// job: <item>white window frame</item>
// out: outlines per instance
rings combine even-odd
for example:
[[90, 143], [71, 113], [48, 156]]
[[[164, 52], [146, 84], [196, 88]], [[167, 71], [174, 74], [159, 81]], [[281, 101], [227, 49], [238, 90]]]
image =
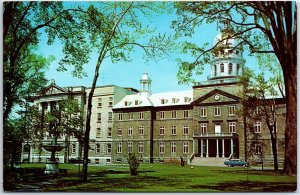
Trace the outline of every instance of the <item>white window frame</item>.
[[129, 120], [133, 120], [133, 112], [129, 112], [128, 114], [128, 118]]
[[107, 153], [110, 154], [111, 154], [112, 149], [111, 144], [112, 143], [108, 143], [107, 146]]
[[185, 154], [189, 153], [189, 142], [188, 141], [184, 141], [183, 144], [183, 154]]
[[122, 136], [122, 134], [123, 132], [121, 127], [120, 126], [117, 130], [117, 132], [118, 136]]
[[102, 106], [102, 98], [98, 98], [98, 106], [97, 107], [101, 108]]
[[228, 122], [228, 125], [229, 133], [236, 133], [236, 122]]
[[164, 154], [165, 152], [165, 142], [159, 142], [159, 152], [160, 154]]
[[189, 110], [183, 110], [183, 118], [189, 118]]
[[97, 122], [100, 123], [101, 121], [101, 113], [97, 113]]
[[160, 119], [165, 119], [165, 111], [160, 111]]
[[113, 105], [113, 97], [109, 97], [109, 105], [107, 106], [112, 107]]
[[176, 154], [176, 142], [171, 142], [171, 154]]
[[176, 135], [177, 133], [177, 126], [173, 125], [171, 127], [171, 135]]
[[133, 142], [128, 142], [128, 146], [127, 150], [128, 148], [128, 153], [132, 153], [133, 151]]
[[96, 154], [100, 153], [100, 144], [98, 143], [96, 144], [95, 145], [95, 152]]
[[161, 126], [159, 132], [160, 135], [165, 135], [165, 127], [163, 126]]
[[117, 153], [122, 153], [122, 142], [117, 142]]
[[221, 116], [221, 107], [214, 107], [214, 116]]
[[113, 115], [113, 113], [112, 112], [108, 112], [108, 121], [112, 121]]
[[236, 106], [229, 106], [229, 111], [228, 109], [229, 115], [230, 116], [235, 116], [235, 114]]
[[207, 108], [203, 107], [201, 108], [200, 109], [200, 117], [207, 117]]
[[133, 134], [133, 127], [128, 127], [128, 136], [132, 136]]
[[139, 115], [140, 120], [143, 120], [144, 118], [144, 112], [140, 112]]
[[144, 142], [139, 142], [138, 145], [138, 153], [144, 153]]
[[189, 133], [189, 125], [183, 125], [183, 135], [188, 135]]
[[262, 123], [260, 121], [256, 121], [254, 124], [254, 133], [261, 133]]
[[207, 123], [200, 123], [201, 134], [207, 134]]
[[108, 127], [108, 130], [107, 137], [110, 138], [112, 137], [112, 128], [110, 127]]
[[144, 135], [144, 126], [139, 126], [139, 135]]
[[102, 128], [98, 127], [96, 129], [96, 137], [100, 137], [101, 135], [101, 129]]
[[72, 154], [76, 153], [76, 144], [74, 142], [72, 145], [72, 151], [71, 149], [72, 153]]
[[169, 112], [171, 112], [171, 117], [172, 119], [176, 119], [177, 117], [177, 112], [178, 111], [174, 110]]
[[118, 119], [119, 121], [123, 121], [123, 113], [118, 113]]

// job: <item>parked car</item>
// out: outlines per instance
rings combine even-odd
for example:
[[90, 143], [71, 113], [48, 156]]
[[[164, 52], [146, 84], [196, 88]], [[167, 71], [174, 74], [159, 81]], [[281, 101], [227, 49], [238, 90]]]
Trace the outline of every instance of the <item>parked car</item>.
[[240, 166], [245, 167], [249, 167], [249, 163], [247, 162], [242, 161], [239, 159], [229, 159], [229, 161], [226, 161], [223, 163], [229, 167]]
[[[83, 159], [77, 158], [70, 158], [69, 160], [69, 164], [70, 163], [78, 164], [83, 162]], [[90, 161], [92, 160], [88, 159], [88, 163], [92, 162]]]

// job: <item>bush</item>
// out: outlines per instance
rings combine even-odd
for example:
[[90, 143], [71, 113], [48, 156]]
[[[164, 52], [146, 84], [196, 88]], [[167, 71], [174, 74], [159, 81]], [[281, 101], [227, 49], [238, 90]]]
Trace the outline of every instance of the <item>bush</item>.
[[128, 159], [127, 159], [129, 166], [130, 173], [133, 177], [134, 176], [138, 175], [138, 171], [139, 165], [140, 164], [138, 159], [136, 157], [134, 153], [129, 153]]

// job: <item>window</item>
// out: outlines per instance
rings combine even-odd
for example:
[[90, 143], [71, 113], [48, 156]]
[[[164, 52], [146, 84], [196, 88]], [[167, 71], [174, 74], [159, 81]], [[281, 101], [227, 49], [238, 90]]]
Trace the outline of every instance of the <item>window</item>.
[[260, 114], [260, 108], [257, 106], [256, 105], [254, 113], [256, 114]]
[[101, 113], [97, 113], [97, 122], [101, 122]]
[[132, 102], [126, 101], [124, 103], [125, 106], [129, 106], [131, 103]]
[[128, 153], [132, 153], [133, 152], [132, 145], [133, 147], [133, 143], [132, 142], [128, 142]]
[[71, 150], [73, 154], [76, 152], [76, 144], [72, 144], [72, 149]]
[[144, 126], [140, 126], [139, 129], [139, 135], [144, 135]]
[[100, 160], [99, 162], [99, 159], [95, 159], [95, 164], [99, 164]]
[[255, 121], [254, 128], [254, 132], [257, 133], [261, 133], [261, 122], [257, 121], [256, 123]]
[[205, 108], [200, 108], [200, 117], [207, 117], [207, 109]]
[[183, 152], [184, 154], [189, 153], [189, 143], [185, 141], [184, 143], [183, 141]]
[[171, 153], [174, 154], [176, 153], [176, 142], [171, 142]]
[[214, 65], [214, 75], [217, 76], [217, 65]]
[[163, 126], [161, 127], [160, 128], [160, 132], [159, 130], [160, 134], [160, 135], [164, 135], [165, 133], [165, 127]]
[[122, 153], [122, 144], [123, 143], [119, 142], [117, 144], [117, 153]]
[[162, 111], [160, 113], [160, 119], [165, 119], [165, 113], [166, 112]]
[[191, 98], [189, 97], [184, 97], [184, 102], [187, 103], [191, 101]]
[[141, 102], [139, 100], [135, 100], [135, 105], [139, 105]]
[[231, 63], [229, 63], [228, 70], [228, 74], [231, 75], [233, 71], [233, 64]]
[[111, 151], [111, 144], [109, 144], [111, 143], [107, 144], [107, 153], [109, 153], [110, 155]]
[[255, 144], [255, 154], [261, 154], [262, 152], [262, 148], [261, 144]]
[[102, 98], [98, 98], [98, 107], [102, 107]]
[[98, 127], [96, 130], [96, 137], [100, 137], [101, 131], [100, 127], [99, 129]]
[[159, 145], [159, 153], [161, 153], [161, 154], [165, 152], [165, 143], [164, 142], [160, 142]]
[[118, 117], [119, 121], [122, 121], [123, 119], [123, 113], [118, 113]]
[[183, 113], [183, 117], [185, 118], [189, 118], [189, 111], [188, 110], [184, 110]]
[[180, 100], [179, 99], [175, 98], [172, 98], [172, 103], [176, 103]]
[[117, 130], [118, 136], [122, 136], [122, 128], [118, 128], [118, 132]]
[[219, 107], [214, 107], [214, 116], [221, 116], [221, 108]]
[[112, 112], [108, 112], [108, 121], [112, 121], [112, 116], [113, 116]]
[[176, 133], [176, 126], [171, 126], [171, 135], [176, 135], [177, 131]]
[[144, 143], [143, 142], [139, 142], [138, 145], [138, 153], [144, 153]]
[[96, 153], [100, 153], [100, 144], [96, 144], [95, 147], [95, 151]]
[[108, 131], [107, 137], [111, 137], [112, 135], [112, 128], [110, 127], [109, 126]]
[[234, 116], [235, 114], [235, 106], [229, 106], [229, 116]]
[[132, 136], [133, 132], [133, 127], [129, 127], [128, 130], [128, 135], [131, 136]]
[[224, 63], [220, 64], [220, 72], [223, 73], [224, 71], [224, 64], [222, 64]]
[[166, 104], [168, 100], [164, 99], [161, 99], [161, 104]]
[[236, 55], [240, 54], [239, 53], [239, 51], [236, 51]]
[[174, 119], [176, 118], [176, 113], [177, 115], [176, 111], [171, 111], [171, 118]]
[[139, 117], [140, 119], [144, 119], [144, 112], [140, 112]]
[[129, 112], [128, 114], [128, 118], [129, 120], [133, 120], [133, 112]]
[[200, 124], [201, 132], [202, 134], [206, 134], [207, 132], [207, 123], [202, 123]]
[[189, 133], [189, 126], [188, 125], [184, 125], [183, 128], [183, 133], [184, 135], [188, 135]]
[[234, 122], [229, 122], [229, 133], [236, 133], [236, 123]]
[[107, 106], [112, 107], [113, 105], [113, 97], [109, 97], [109, 105]]

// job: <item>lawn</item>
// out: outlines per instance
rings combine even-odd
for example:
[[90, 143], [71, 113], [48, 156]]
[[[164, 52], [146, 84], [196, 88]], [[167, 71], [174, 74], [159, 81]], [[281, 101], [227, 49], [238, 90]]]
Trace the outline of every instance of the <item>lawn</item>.
[[283, 176], [280, 172], [251, 170], [251, 168], [207, 167], [199, 166], [188, 166], [182, 167], [177, 165], [161, 164], [141, 164], [138, 176], [129, 176], [128, 165], [103, 165], [89, 166], [89, 173], [88, 182], [82, 183], [78, 176], [78, 165], [61, 164], [59, 168], [68, 169], [68, 173], [64, 174], [48, 176], [41, 174], [37, 175], [39, 170], [41, 170], [46, 166], [43, 164], [23, 164], [21, 168], [30, 169], [36, 168], [32, 173], [23, 174], [22, 178], [11, 190], [17, 189], [20, 191], [29, 191], [28, 186], [37, 191], [43, 191], [48, 192], [53, 191], [76, 192], [288, 192], [295, 191], [297, 186], [297, 180], [296, 176]]

